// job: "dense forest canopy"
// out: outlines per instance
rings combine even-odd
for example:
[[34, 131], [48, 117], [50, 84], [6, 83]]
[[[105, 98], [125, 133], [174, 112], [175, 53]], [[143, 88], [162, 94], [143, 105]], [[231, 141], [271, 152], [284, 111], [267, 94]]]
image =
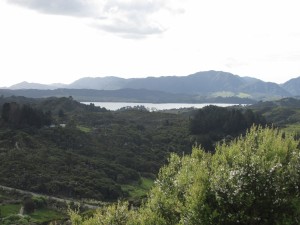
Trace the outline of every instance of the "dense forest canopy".
[[[2, 185], [53, 195], [64, 196], [74, 198], [92, 198], [107, 201], [115, 200], [119, 198], [132, 198], [132, 191], [135, 187], [142, 186], [145, 179], [154, 180], [161, 166], [165, 164], [170, 153], [186, 154], [191, 152], [192, 146], [199, 143], [209, 151], [213, 149], [216, 143], [229, 136], [233, 138], [243, 132], [254, 123], [262, 124], [257, 114], [249, 110], [239, 109], [230, 109], [212, 106], [206, 107], [200, 110], [193, 110], [191, 114], [172, 114], [160, 112], [150, 112], [143, 106], [123, 108], [117, 111], [109, 111], [104, 108], [81, 104], [71, 98], [64, 98], [29, 99], [13, 97], [15, 98], [1, 99], [1, 119], [0, 140], [1, 144], [0, 155], [0, 181]], [[141, 193], [133, 198], [134, 202], [141, 198]], [[239, 124], [234, 120], [239, 119]]]
[[190, 129], [192, 134], [204, 134], [210, 132], [220, 132], [224, 134], [230, 135], [234, 135], [239, 134], [250, 128], [254, 124], [267, 124], [264, 118], [258, 114], [254, 113], [252, 110], [248, 109], [244, 110], [233, 108], [224, 108], [212, 105], [211, 105], [198, 110], [194, 117], [191, 121], [190, 125]]
[[[108, 201], [129, 197], [129, 192], [134, 186], [139, 186], [143, 179], [154, 179], [159, 169], [165, 162], [170, 152], [190, 152], [191, 146], [188, 136], [188, 120], [177, 115], [161, 113], [150, 113], [142, 107], [125, 109], [115, 112], [111, 112], [93, 105], [86, 105], [78, 103], [71, 98], [52, 98], [31, 102], [27, 99], [8, 103], [4, 102], [1, 108], [2, 116], [1, 120], [0, 139], [1, 144], [0, 151], [0, 184], [8, 186], [53, 195], [74, 198], [91, 198]], [[51, 124], [46, 124], [39, 126], [29, 123], [20, 123], [19, 116], [14, 116], [11, 109], [7, 110], [6, 105], [12, 105], [22, 113], [23, 108], [46, 115], [42, 110], [53, 109], [48, 115], [52, 115]], [[29, 119], [36, 114], [32, 113]], [[28, 121], [25, 113], [24, 118]], [[10, 115], [7, 120], [6, 115]]]
[[250, 109], [238, 108], [233, 107], [229, 108], [219, 107], [211, 105], [196, 111], [189, 124], [191, 134], [196, 136], [196, 142], [208, 151], [214, 151], [215, 143], [223, 139], [225, 141], [231, 141], [233, 138], [245, 133], [253, 124], [262, 125], [266, 125], [267, 123], [264, 117], [260, 114], [254, 112]]
[[4, 103], [2, 107], [2, 111], [1, 116], [3, 122], [10, 127], [17, 128], [31, 127], [40, 128], [43, 126], [47, 126], [51, 125], [52, 121], [51, 111], [48, 111], [45, 113], [41, 110], [30, 107], [32, 106], [27, 105], [23, 105], [21, 106], [14, 102], [10, 102], [12, 103]]

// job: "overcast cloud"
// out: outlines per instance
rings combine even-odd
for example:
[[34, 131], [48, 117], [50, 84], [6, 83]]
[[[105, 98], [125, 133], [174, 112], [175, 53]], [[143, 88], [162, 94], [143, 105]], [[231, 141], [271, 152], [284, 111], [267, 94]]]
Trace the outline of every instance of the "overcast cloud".
[[49, 1], [33, 0], [8, 0], [8, 2], [16, 4], [47, 14], [65, 15], [68, 16], [83, 17], [91, 19], [90, 23], [93, 27], [117, 34], [127, 38], [143, 38], [149, 35], [157, 34], [161, 34], [167, 29], [167, 25], [163, 23], [160, 18], [182, 13], [184, 10], [180, 8], [171, 8], [168, 4], [168, 0], [149, 0], [145, 1], [137, 0], [111, 0], [107, 1], [103, 0], [53, 0]]
[[155, 19], [155, 14], [165, 9], [165, 1], [145, 1], [135, 0], [129, 1], [115, 0], [111, 0], [106, 3], [103, 10], [107, 19], [105, 21], [101, 21], [98, 25], [98, 27], [110, 32], [118, 33], [125, 37], [142, 37], [145, 35], [157, 34], [162, 33], [165, 29], [161, 23]]
[[89, 0], [53, 0], [49, 1], [33, 0], [6, 0], [10, 3], [18, 4], [18, 5], [30, 8], [31, 9], [36, 10], [43, 13], [50, 14], [62, 15], [73, 16], [82, 16], [87, 17], [96, 16], [97, 10], [97, 5], [95, 1]]
[[68, 83], [85, 76], [103, 76], [140, 77], [150, 76], [185, 75], [207, 70], [221, 70], [244, 76], [251, 76], [267, 81], [282, 83], [293, 77], [300, 76], [300, 26], [299, 0], [246, 0], [242, 1], [238, 0], [81, 0], [0, 0], [0, 60], [1, 64], [0, 73], [6, 78], [1, 80], [0, 86], [10, 85], [23, 81], [45, 83]]

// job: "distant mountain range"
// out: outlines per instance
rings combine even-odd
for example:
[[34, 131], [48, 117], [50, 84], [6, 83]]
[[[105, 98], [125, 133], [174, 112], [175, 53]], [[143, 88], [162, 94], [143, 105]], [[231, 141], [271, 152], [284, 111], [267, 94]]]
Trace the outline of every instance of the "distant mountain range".
[[281, 85], [281, 87], [285, 89], [287, 91], [292, 95], [295, 96], [299, 96], [300, 94], [300, 77], [296, 78], [294, 78], [288, 81]]
[[220, 97], [225, 98], [245, 98], [258, 100], [262, 100], [295, 96], [300, 96], [300, 77], [292, 79], [282, 84], [278, 84], [270, 82], [265, 82], [255, 78], [247, 77], [243, 77], [226, 72], [218, 71], [207, 71], [200, 72], [186, 76], [167, 76], [159, 77], [133, 78], [127, 79], [116, 77], [99, 77], [95, 78], [87, 77], [77, 80], [70, 84], [53, 84], [49, 85], [23, 82], [7, 88], [11, 90], [28, 89], [50, 90], [59, 89], [63, 90], [70, 89], [85, 89], [86, 93], [88, 89], [107, 91], [111, 92], [94, 93], [95, 97], [110, 93], [111, 96], [114, 91], [116, 96], [123, 88], [128, 95], [129, 89], [132, 95], [135, 90], [139, 90], [139, 94], [143, 93], [145, 98], [145, 95], [158, 97], [163, 95], [168, 99], [182, 99], [190, 99], [192, 95], [194, 100], [198, 98], [216, 98]]
[[28, 83], [30, 82], [23, 81], [23, 82], [13, 85], [7, 88], [8, 89], [14, 90], [19, 89], [30, 89], [47, 90], [52, 90], [54, 89], [67, 87], [69, 85], [63, 84], [59, 84], [59, 83], [47, 85], [48, 84], [32, 83]]

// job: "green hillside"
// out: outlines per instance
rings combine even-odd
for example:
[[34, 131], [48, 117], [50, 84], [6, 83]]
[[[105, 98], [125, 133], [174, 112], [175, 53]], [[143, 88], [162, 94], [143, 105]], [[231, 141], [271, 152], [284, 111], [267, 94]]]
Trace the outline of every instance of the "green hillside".
[[[208, 106], [201, 109], [186, 109], [169, 113], [167, 111], [149, 112], [142, 106], [124, 108], [117, 111], [109, 111], [104, 108], [81, 104], [70, 97], [57, 98], [33, 99], [21, 97], [0, 98], [1, 117], [0, 122], [0, 185], [68, 199], [89, 202], [115, 202], [119, 199], [127, 199], [131, 205], [139, 206], [153, 185], [158, 185], [154, 182], [160, 169], [165, 165], [172, 154], [183, 156], [191, 154], [193, 146], [201, 146], [206, 152], [215, 153], [218, 143], [229, 144], [235, 138], [246, 134], [246, 130], [254, 124], [273, 124], [290, 132], [298, 131], [299, 125], [299, 112], [300, 101], [296, 99], [283, 99], [279, 101], [263, 102], [250, 106], [238, 106], [225, 108], [213, 106]], [[20, 210], [20, 205], [8, 202], [3, 204], [0, 208], [6, 218]], [[28, 217], [48, 221], [55, 217], [54, 212], [52, 217], [47, 219], [44, 211]]]
[[[244, 132], [254, 122], [262, 123], [256, 117], [250, 118], [247, 111], [215, 107], [207, 107], [200, 110], [193, 110], [187, 114], [172, 114], [160, 112], [149, 112], [142, 106], [131, 108], [125, 108], [118, 111], [109, 111], [104, 108], [81, 104], [73, 100], [72, 97], [65, 98], [28, 99], [22, 98], [2, 98], [0, 129], [0, 184], [11, 187], [57, 196], [79, 199], [93, 199], [105, 201], [114, 201], [120, 198], [130, 199], [135, 202], [140, 200], [145, 194], [149, 186], [144, 183], [155, 179], [160, 167], [165, 164], [170, 153], [187, 154], [191, 152], [192, 146], [196, 144], [204, 146], [208, 151], [212, 151], [217, 141], [228, 140]], [[197, 129], [202, 123], [213, 125], [210, 121], [216, 117], [227, 123], [217, 122], [211, 129], [207, 127], [204, 131]], [[239, 128], [235, 120], [240, 122]]]

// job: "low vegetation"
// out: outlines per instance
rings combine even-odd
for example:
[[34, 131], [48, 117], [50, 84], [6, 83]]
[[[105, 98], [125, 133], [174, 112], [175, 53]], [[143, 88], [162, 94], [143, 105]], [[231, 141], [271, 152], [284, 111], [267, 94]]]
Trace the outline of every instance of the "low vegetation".
[[26, 194], [18, 192], [15, 190], [8, 190], [0, 188], [0, 225], [10, 225], [14, 224], [21, 225], [46, 224], [49, 224], [50, 222], [57, 221], [63, 222], [67, 220], [67, 206], [68, 205], [53, 201], [43, 197], [33, 196]]

